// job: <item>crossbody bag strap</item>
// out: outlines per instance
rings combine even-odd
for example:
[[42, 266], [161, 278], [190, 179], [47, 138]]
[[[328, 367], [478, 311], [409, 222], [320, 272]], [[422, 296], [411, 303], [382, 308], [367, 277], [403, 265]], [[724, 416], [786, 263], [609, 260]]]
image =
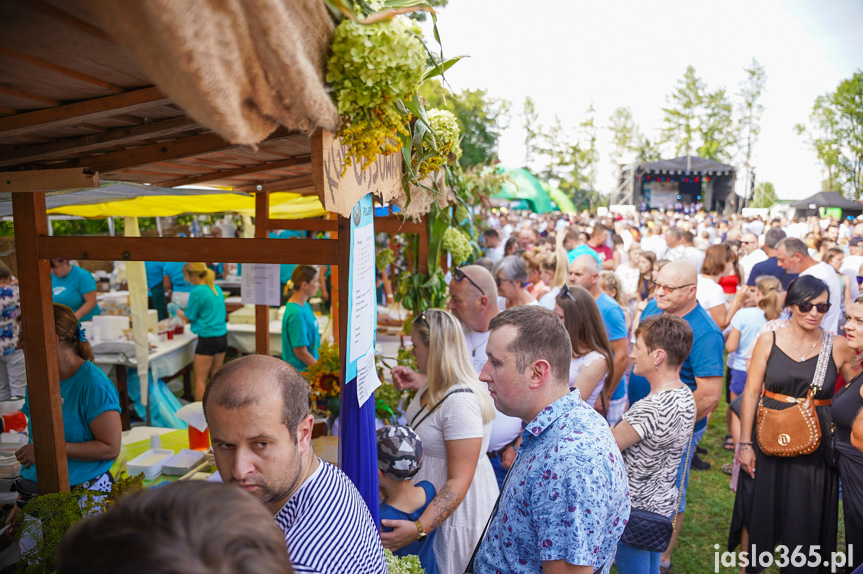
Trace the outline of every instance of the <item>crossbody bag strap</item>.
[[425, 420], [439, 408], [447, 398], [454, 394], [461, 393], [472, 393], [473, 391], [468, 388], [463, 388], [461, 389], [456, 389], [448, 393], [439, 401], [415, 424], [416, 419], [422, 411], [417, 412], [411, 421], [410, 426], [415, 430]]
[[822, 388], [826, 375], [832, 353], [833, 341], [833, 335], [825, 330], [823, 335], [821, 348], [811, 386], [812, 390], [816, 392]]
[[[676, 518], [678, 514], [682, 500], [682, 494], [686, 481], [687, 474], [689, 471], [689, 462], [692, 440], [694, 436], [694, 430], [696, 422], [694, 420], [692, 427], [692, 431], [689, 438], [685, 455], [686, 459], [683, 479], [679, 488], [678, 496], [678, 500], [675, 508], [675, 512], [672, 521], [672, 527], [673, 531], [676, 531]], [[697, 417], [697, 413], [693, 413], [693, 418]]]
[[491, 522], [496, 515], [498, 510], [500, 501], [511, 473], [512, 468], [516, 465], [514, 461], [506, 475], [492, 511], [480, 537], [476, 545], [469, 561], [465, 569], [465, 574], [473, 574], [475, 558], [487, 532]]

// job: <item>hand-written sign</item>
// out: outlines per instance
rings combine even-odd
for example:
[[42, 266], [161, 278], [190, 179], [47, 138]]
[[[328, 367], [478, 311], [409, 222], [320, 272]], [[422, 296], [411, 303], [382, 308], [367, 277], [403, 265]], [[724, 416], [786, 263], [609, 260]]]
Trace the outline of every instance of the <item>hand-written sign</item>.
[[331, 132], [321, 131], [315, 133], [312, 139], [312, 164], [316, 189], [324, 208], [328, 211], [337, 213], [345, 217], [349, 217], [354, 206], [360, 198], [369, 193], [382, 197], [387, 202], [401, 193], [402, 169], [402, 156], [398, 153], [378, 157], [374, 163], [363, 170], [360, 165], [348, 166], [342, 177], [347, 150]]

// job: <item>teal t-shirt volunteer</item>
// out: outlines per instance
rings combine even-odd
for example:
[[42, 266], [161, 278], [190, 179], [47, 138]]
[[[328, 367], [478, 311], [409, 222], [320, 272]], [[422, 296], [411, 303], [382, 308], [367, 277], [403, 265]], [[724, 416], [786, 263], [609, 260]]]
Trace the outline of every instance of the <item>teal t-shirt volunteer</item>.
[[293, 349], [297, 347], [305, 347], [315, 359], [319, 358], [320, 337], [318, 324], [311, 307], [308, 302], [303, 306], [288, 301], [283, 317], [282, 330], [282, 358], [303, 373], [308, 368], [295, 354]]
[[[89, 426], [99, 415], [107, 411], [120, 411], [118, 392], [114, 384], [101, 369], [87, 360], [71, 377], [60, 382], [65, 442], [70, 443], [78, 443], [96, 440]], [[95, 478], [110, 470], [114, 460], [96, 461], [84, 461], [68, 459], [69, 484], [75, 486]], [[21, 468], [21, 477], [36, 482], [36, 465], [29, 468]], [[21, 410], [28, 418], [28, 430], [32, 439], [28, 391], [25, 395], [25, 403]]]
[[185, 315], [190, 321], [191, 331], [201, 337], [219, 337], [227, 334], [226, 321], [226, 308], [222, 288], [215, 284], [216, 293], [208, 285], [198, 285], [193, 288], [190, 294], [188, 303], [184, 311]]
[[165, 262], [164, 264], [163, 271], [164, 275], [168, 275], [172, 284], [172, 290], [178, 292], [192, 292], [193, 286], [186, 282], [183, 272], [184, 262]]
[[[84, 304], [84, 294], [95, 291], [96, 283], [91, 273], [73, 264], [70, 271], [65, 277], [60, 278], [52, 273], [51, 275], [53, 298], [53, 302], [65, 305], [76, 311]], [[80, 321], [89, 321], [92, 317], [102, 314], [98, 304]]]

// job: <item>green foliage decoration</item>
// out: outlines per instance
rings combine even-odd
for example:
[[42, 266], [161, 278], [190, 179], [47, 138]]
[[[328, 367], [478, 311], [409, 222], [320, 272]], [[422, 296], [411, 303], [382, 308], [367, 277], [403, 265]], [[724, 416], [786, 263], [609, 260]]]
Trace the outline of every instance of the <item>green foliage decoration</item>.
[[386, 155], [400, 151], [399, 136], [407, 133], [406, 120], [394, 105], [396, 101], [409, 98], [426, 73], [426, 52], [417, 29], [404, 18], [396, 17], [376, 24], [362, 24], [346, 18], [337, 26], [332, 44], [332, 55], [328, 61], [326, 79], [331, 86], [343, 124], [338, 134], [349, 151], [345, 166], [359, 162], [365, 170], [379, 155]]
[[382, 271], [389, 265], [395, 261], [395, 254], [392, 249], [385, 248], [377, 251], [376, 256], [376, 266], [377, 270]]
[[418, 557], [414, 555], [410, 555], [403, 557], [396, 556], [389, 550], [385, 548], [385, 556], [389, 573], [392, 574], [425, 574], [425, 570], [422, 567]]
[[473, 253], [473, 249], [467, 236], [461, 231], [454, 227], [448, 227], [443, 235], [442, 242], [442, 247], [452, 256], [453, 264], [460, 265], [467, 261]]
[[76, 487], [70, 492], [49, 493], [37, 496], [28, 502], [23, 510], [23, 516], [20, 521], [22, 536], [34, 540], [36, 545], [22, 555], [16, 571], [27, 574], [38, 574], [54, 571], [56, 567], [56, 560], [63, 536], [74, 524], [88, 516], [106, 511], [120, 497], [141, 490], [143, 486], [144, 475], [143, 473], [114, 482], [111, 492], [104, 493]]

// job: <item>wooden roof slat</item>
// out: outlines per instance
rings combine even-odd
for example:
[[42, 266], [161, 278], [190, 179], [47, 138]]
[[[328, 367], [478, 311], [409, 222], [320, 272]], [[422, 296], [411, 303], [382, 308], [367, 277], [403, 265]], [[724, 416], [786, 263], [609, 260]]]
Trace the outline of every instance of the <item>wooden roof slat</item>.
[[[168, 141], [161, 143], [147, 145], [90, 157], [82, 158], [67, 162], [57, 167], [90, 167], [93, 171], [106, 172], [111, 172], [169, 160], [193, 156], [233, 147], [239, 147], [240, 144], [232, 145], [216, 134], [210, 133]], [[294, 134], [285, 130], [277, 130], [270, 138], [289, 137]]]
[[156, 103], [163, 103], [170, 100], [157, 88], [151, 87], [114, 95], [67, 104], [54, 108], [37, 110], [0, 118], [0, 136], [5, 137], [22, 134], [38, 128], [65, 126], [72, 124], [76, 124], [122, 112], [127, 113], [150, 106]]
[[278, 191], [288, 191], [308, 187], [314, 185], [314, 180], [312, 176], [303, 176], [292, 178], [279, 180], [262, 184], [245, 186], [234, 188], [238, 191], [249, 192], [249, 193], [263, 191], [269, 192]]
[[46, 61], [2, 46], [0, 46], [0, 54], [26, 63], [38, 67], [91, 84], [95, 86], [119, 93], [125, 91], [121, 87], [99, 79]]
[[71, 15], [66, 12], [39, 0], [25, 0], [25, 4], [55, 19], [109, 43], [114, 44], [114, 42], [110, 35], [102, 30], [83, 21]]
[[59, 100], [38, 94], [35, 94], [22, 90], [3, 85], [0, 85], [0, 94], [2, 94], [21, 99], [36, 102], [50, 106], [55, 107], [61, 104]]
[[265, 163], [232, 170], [213, 172], [197, 176], [193, 176], [162, 182], [162, 186], [173, 187], [183, 185], [188, 185], [221, 179], [267, 171], [273, 169], [279, 169], [304, 163], [311, 162], [310, 156], [302, 156], [295, 158], [274, 162]]
[[159, 137], [171, 135], [197, 125], [195, 121], [185, 116], [179, 118], [144, 124], [128, 128], [121, 128], [73, 139], [63, 140], [48, 144], [29, 147], [6, 153], [0, 159], [0, 166], [21, 165], [39, 160], [58, 156], [58, 154], [91, 152], [110, 145], [121, 145], [134, 142], [143, 137]]

